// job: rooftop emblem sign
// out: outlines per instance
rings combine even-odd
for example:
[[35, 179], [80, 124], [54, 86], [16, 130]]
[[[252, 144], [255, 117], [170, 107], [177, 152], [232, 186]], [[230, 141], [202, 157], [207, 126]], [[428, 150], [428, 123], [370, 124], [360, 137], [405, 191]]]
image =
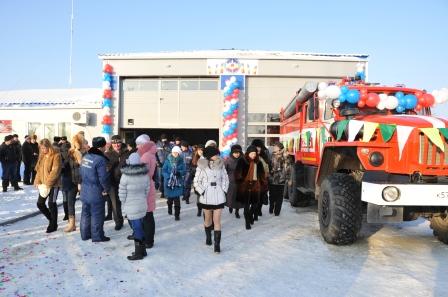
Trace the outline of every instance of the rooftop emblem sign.
[[249, 60], [233, 58], [227, 59], [207, 59], [207, 73], [210, 75], [258, 75], [258, 60]]

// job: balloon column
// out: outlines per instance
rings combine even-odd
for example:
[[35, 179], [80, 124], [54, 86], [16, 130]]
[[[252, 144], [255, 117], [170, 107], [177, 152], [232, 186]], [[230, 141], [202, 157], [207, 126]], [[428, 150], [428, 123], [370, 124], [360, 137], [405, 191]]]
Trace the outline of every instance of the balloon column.
[[223, 132], [222, 153], [223, 157], [227, 157], [230, 153], [230, 149], [232, 145], [237, 143], [238, 131], [237, 133], [238, 123], [239, 97], [240, 91], [240, 86], [234, 75], [230, 79], [225, 81], [226, 86], [223, 88], [224, 94], [224, 107], [222, 115], [223, 117]]
[[113, 91], [114, 89], [112, 73], [113, 73], [113, 69], [111, 65], [105, 64], [103, 71], [103, 98], [102, 107], [103, 111], [102, 126], [102, 135], [108, 143], [110, 140], [110, 136], [113, 131], [112, 127], [113, 123], [112, 116], [112, 111], [113, 103], [112, 105]]

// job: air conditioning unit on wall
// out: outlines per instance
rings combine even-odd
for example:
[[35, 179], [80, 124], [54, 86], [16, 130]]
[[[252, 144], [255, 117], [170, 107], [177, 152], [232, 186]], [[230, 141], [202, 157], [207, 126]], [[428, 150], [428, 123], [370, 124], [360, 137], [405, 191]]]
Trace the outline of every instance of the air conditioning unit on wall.
[[86, 111], [82, 111], [84, 112], [74, 112], [72, 115], [72, 117], [73, 123], [83, 125], [87, 125], [88, 123], [88, 112]]

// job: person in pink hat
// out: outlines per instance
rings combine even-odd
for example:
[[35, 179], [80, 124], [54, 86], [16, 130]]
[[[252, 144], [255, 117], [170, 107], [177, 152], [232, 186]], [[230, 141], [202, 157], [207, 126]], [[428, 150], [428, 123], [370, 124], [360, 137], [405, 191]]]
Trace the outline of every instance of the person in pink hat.
[[149, 135], [143, 134], [138, 136], [135, 142], [137, 146], [137, 152], [140, 156], [141, 162], [147, 165], [148, 169], [148, 174], [150, 178], [150, 188], [147, 197], [147, 212], [145, 217], [143, 221], [143, 225], [145, 234], [145, 244], [146, 248], [152, 248], [154, 244], [155, 226], [155, 222], [153, 213], [155, 209], [156, 205], [156, 190], [154, 180], [154, 175], [156, 168], [157, 163], [156, 158], [157, 147], [155, 143], [151, 141]]

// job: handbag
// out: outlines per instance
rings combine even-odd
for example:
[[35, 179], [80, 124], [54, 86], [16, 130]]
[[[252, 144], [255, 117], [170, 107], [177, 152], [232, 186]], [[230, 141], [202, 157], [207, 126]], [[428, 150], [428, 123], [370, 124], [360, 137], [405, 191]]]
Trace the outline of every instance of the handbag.
[[48, 187], [44, 184], [39, 184], [38, 187], [39, 195], [43, 198], [47, 198], [49, 196], [50, 192], [50, 188]]

